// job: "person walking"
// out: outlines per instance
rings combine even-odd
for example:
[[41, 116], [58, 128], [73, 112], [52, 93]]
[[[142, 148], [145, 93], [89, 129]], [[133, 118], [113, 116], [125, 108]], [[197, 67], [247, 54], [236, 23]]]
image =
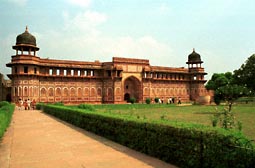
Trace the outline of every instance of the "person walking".
[[178, 97], [178, 104], [181, 104], [181, 99], [182, 98]]
[[27, 107], [29, 111], [31, 108], [31, 100], [29, 98], [27, 101]]
[[19, 102], [18, 108], [19, 106], [19, 108], [17, 109], [22, 110], [23, 102], [23, 101], [20, 97]]
[[35, 99], [33, 99], [32, 104], [32, 109], [35, 110], [36, 108], [36, 103]]
[[25, 110], [29, 109], [28, 108], [27, 100], [25, 100], [24, 105]]

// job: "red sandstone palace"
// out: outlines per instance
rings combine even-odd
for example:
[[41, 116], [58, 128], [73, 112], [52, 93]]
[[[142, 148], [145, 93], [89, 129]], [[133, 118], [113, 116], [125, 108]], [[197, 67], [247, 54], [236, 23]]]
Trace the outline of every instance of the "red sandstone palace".
[[111, 62], [103, 62], [97, 61], [93, 62], [64, 60], [57, 60], [41, 58], [35, 54], [39, 49], [36, 44], [36, 40], [34, 36], [30, 34], [26, 28], [25, 32], [17, 36], [16, 43], [12, 48], [16, 50], [16, 54], [12, 57], [11, 62], [5, 65], [13, 70], [8, 76], [12, 81], [12, 101], [16, 102], [20, 99], [34, 99], [38, 102], [63, 102], [67, 104], [94, 103], [123, 103], [132, 97], [136, 98], [137, 102], [145, 102], [146, 98], [154, 99], [156, 97], [166, 100], [171, 97], [180, 97], [183, 102], [196, 101], [202, 96], [209, 95], [204, 86], [205, 81], [204, 77], [205, 74], [200, 55], [194, 51], [188, 56], [187, 64], [188, 68], [180, 67], [182, 68], [155, 66], [150, 65], [149, 60], [143, 59], [123, 58], [113, 57]]

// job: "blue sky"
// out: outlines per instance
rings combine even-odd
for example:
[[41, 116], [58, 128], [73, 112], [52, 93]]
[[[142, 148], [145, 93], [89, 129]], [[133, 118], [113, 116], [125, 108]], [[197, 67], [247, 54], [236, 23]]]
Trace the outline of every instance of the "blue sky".
[[10, 73], [10, 68], [6, 68], [5, 64], [11, 61], [11, 57], [16, 52], [11, 48], [15, 44], [16, 36], [24, 32], [27, 24], [30, 33], [36, 37], [38, 46], [40, 50], [37, 55], [44, 58], [74, 60], [91, 61], [97, 60], [104, 61], [111, 61], [113, 56], [134, 58], [149, 59], [151, 65], [177, 67], [187, 67], [186, 62], [193, 48], [200, 54], [204, 62], [203, 66], [208, 74], [206, 78], [209, 79], [213, 73], [217, 73], [231, 71], [237, 69], [246, 61], [248, 57], [255, 53], [255, 1], [249, 0], [147, 0], [45, 0], [41, 1], [33, 0], [0, 0], [0, 45], [1, 63], [0, 72], [4, 74]]

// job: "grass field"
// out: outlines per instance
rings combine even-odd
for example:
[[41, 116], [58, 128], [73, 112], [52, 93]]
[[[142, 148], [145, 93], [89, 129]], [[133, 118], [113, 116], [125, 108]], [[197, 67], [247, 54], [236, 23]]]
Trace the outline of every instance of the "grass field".
[[[130, 116], [136, 117], [141, 119], [145, 118], [149, 120], [157, 120], [166, 119], [168, 120], [186, 122], [206, 125], [211, 126], [212, 122], [211, 120], [214, 114], [217, 110], [222, 111], [227, 106], [208, 106], [192, 105], [182, 106], [162, 104], [149, 104], [151, 105], [143, 104], [125, 104], [123, 105], [96, 105], [97, 112], [102, 112], [125, 115]], [[241, 121], [243, 126], [243, 133], [250, 139], [255, 139], [255, 104], [240, 104], [238, 105], [234, 105], [232, 109], [236, 117], [236, 120]]]

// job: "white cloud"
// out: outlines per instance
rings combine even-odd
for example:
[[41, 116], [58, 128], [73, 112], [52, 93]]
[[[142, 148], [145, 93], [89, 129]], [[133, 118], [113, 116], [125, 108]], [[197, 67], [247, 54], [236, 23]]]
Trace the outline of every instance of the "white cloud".
[[21, 6], [25, 6], [26, 5], [28, 0], [7, 0], [8, 2]]
[[65, 21], [65, 27], [64, 25], [65, 30], [71, 32], [75, 32], [80, 35], [85, 34], [90, 34], [97, 35], [99, 32], [96, 27], [107, 21], [107, 15], [105, 15], [105, 14], [93, 11], [85, 11], [85, 12], [77, 14], [75, 17], [71, 18], [67, 12], [64, 12], [63, 14]]
[[102, 50], [109, 55], [115, 56], [119, 56], [137, 58], [147, 58], [145, 59], [152, 58], [156, 58], [155, 60], [170, 54], [171, 53], [171, 49], [166, 45], [162, 43], [161, 43], [152, 37], [150, 36], [143, 36], [138, 38], [130, 37], [132, 36], [128, 36], [126, 37], [120, 37], [112, 39], [109, 37], [106, 38]]
[[74, 5], [80, 6], [83, 7], [89, 7], [91, 3], [91, 0], [68, 0], [68, 2]]
[[[176, 65], [176, 61], [172, 60], [178, 60], [178, 58], [174, 58], [171, 48], [165, 44], [164, 44], [149, 36], [145, 36], [136, 38], [130, 36], [124, 37], [113, 37], [102, 34], [95, 36], [91, 35], [93, 34], [86, 35], [63, 37], [62, 38], [61, 33], [54, 33], [48, 36], [56, 40], [52, 41], [48, 41], [44, 46], [47, 46], [48, 53], [47, 55], [53, 56], [57, 59], [66, 59], [88, 61], [92, 61], [96, 60], [105, 61], [110, 61], [113, 56], [121, 57], [136, 58], [145, 59], [149, 59], [152, 65], [172, 66]], [[41, 47], [41, 51], [47, 49]], [[58, 50], [58, 48], [62, 48], [62, 51]], [[44, 40], [47, 41], [47, 39]]]
[[[78, 13], [77, 15], [72, 17], [68, 12], [64, 12], [63, 15], [65, 22], [65, 27], [61, 30], [48, 32], [48, 34], [41, 37], [42, 44], [40, 53], [46, 53], [42, 55], [45, 57], [52, 56], [56, 59], [66, 59], [88, 61], [100, 60], [101, 61], [110, 61], [113, 56], [134, 58], [149, 59], [152, 65], [159, 65], [168, 66], [172, 59], [176, 60], [177, 58], [170, 57], [173, 55], [171, 48], [167, 45], [158, 41], [158, 40], [153, 37], [149, 35], [146, 35], [138, 37], [126, 36], [122, 36], [116, 37], [110, 36], [105, 32], [101, 32], [99, 28], [103, 24], [107, 22], [108, 17], [106, 14], [88, 10], [82, 13]], [[46, 38], [54, 39], [55, 40], [50, 40]], [[62, 50], [57, 49], [61, 48]]]

